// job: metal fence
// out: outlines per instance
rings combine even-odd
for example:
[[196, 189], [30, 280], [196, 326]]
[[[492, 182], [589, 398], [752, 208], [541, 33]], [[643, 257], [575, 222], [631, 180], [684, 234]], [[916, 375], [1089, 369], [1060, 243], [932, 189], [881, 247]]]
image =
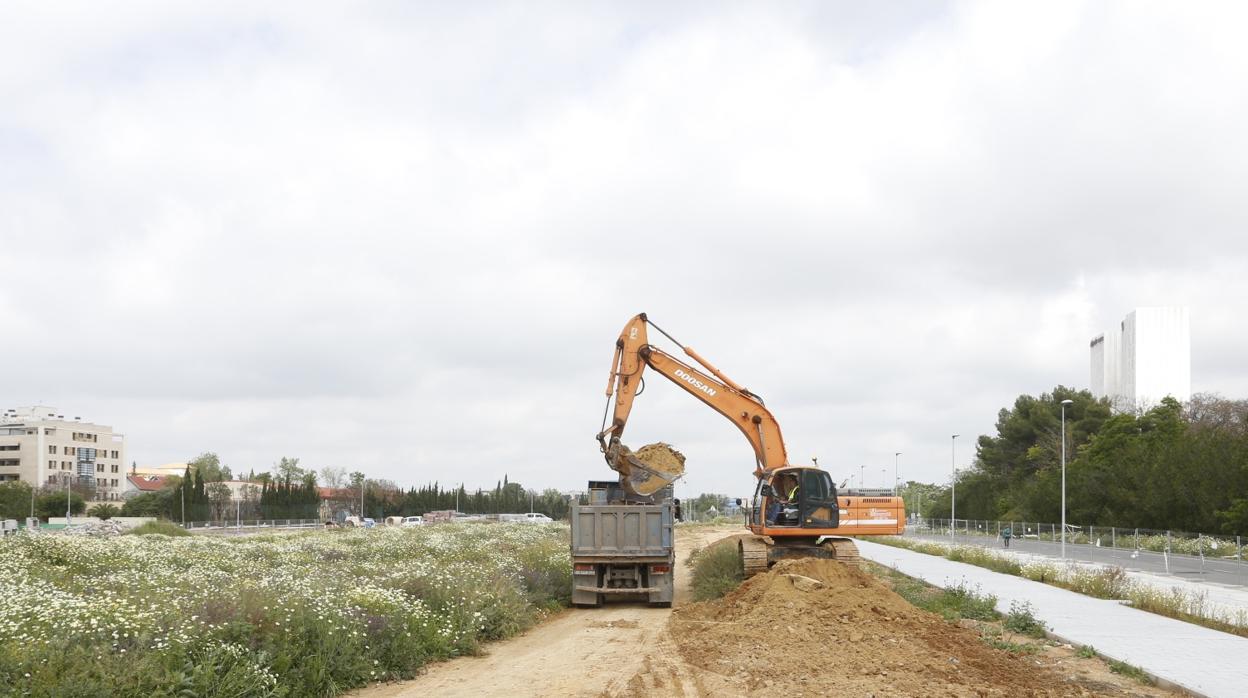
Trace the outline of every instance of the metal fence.
[[[1066, 560], [1114, 565], [1125, 569], [1248, 587], [1248, 565], [1245, 560], [1244, 540], [1239, 536], [1222, 536], [1178, 531], [1078, 525], [1066, 524]], [[996, 521], [932, 519], [908, 525], [905, 536], [989, 547], [1005, 548], [1007, 542], [1001, 531], [1010, 529], [1009, 547], [1026, 553], [1061, 558], [1061, 524], [1021, 521]]]

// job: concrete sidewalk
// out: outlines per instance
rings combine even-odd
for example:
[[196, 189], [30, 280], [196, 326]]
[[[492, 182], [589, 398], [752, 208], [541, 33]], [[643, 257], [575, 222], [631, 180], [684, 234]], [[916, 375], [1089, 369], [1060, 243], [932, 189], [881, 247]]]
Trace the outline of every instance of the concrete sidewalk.
[[1243, 638], [1131, 608], [1116, 601], [1097, 599], [1051, 586], [930, 555], [873, 543], [858, 538], [856, 542], [862, 557], [942, 587], [965, 583], [998, 597], [998, 610], [1006, 612], [1013, 601], [1029, 602], [1038, 618], [1056, 635], [1076, 645], [1091, 645], [1102, 655], [1138, 666], [1158, 677], [1201, 695], [1232, 698], [1245, 695], [1248, 690], [1248, 673], [1243, 663], [1248, 654], [1248, 638]]

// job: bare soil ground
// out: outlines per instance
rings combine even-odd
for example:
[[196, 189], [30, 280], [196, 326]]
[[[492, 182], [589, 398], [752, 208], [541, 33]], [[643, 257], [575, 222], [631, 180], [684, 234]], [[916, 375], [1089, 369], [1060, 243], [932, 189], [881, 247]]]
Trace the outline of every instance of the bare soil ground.
[[[430, 666], [428, 672], [415, 680], [374, 686], [352, 694], [358, 698], [415, 698], [433, 694], [441, 698], [489, 696], [551, 696], [682, 695], [691, 696], [706, 695], [681, 660], [666, 629], [672, 610], [622, 602], [595, 609], [573, 609], [564, 612], [520, 636], [490, 645], [486, 656], [461, 658]], [[711, 527], [683, 526], [678, 528], [675, 605], [691, 602], [690, 569], [685, 563], [692, 551], [728, 534], [740, 532], [740, 527]]]
[[377, 685], [352, 694], [358, 698], [414, 698], [418, 696], [827, 696], [1154, 696], [1171, 694], [1113, 673], [1100, 660], [1077, 658], [1073, 649], [1047, 644], [1034, 655], [1019, 655], [988, 647], [974, 627], [954, 624], [916, 608], [867, 573], [826, 560], [793, 560], [750, 580], [721, 600], [699, 603], [691, 602], [689, 553], [714, 541], [741, 532], [739, 527], [692, 527], [679, 528], [675, 611], [628, 604], [564, 611], [524, 635], [489, 646], [486, 656], [462, 658], [431, 666], [421, 678], [401, 683]]

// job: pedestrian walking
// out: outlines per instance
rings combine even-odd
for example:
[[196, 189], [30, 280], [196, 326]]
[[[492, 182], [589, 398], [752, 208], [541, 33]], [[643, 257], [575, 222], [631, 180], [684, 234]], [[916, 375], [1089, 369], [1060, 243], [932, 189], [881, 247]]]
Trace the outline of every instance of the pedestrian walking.
[[1001, 530], [1001, 535], [1003, 542], [1003, 546], [1008, 549], [1012, 532], [1008, 526]]

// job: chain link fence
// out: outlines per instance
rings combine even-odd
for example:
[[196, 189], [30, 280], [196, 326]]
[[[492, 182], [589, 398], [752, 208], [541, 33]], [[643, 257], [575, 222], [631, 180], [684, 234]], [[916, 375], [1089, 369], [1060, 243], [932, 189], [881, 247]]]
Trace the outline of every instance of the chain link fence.
[[[1179, 531], [1078, 525], [1066, 524], [1065, 557], [1070, 560], [1120, 566], [1125, 569], [1226, 584], [1248, 586], [1248, 565], [1245, 560], [1244, 539], [1239, 536], [1223, 536]], [[1061, 558], [1062, 533], [1060, 524], [1030, 521], [1001, 521], [930, 519], [908, 525], [905, 536], [987, 547], [1007, 548], [1031, 554]], [[1010, 534], [1008, 538], [1002, 534], [1007, 528]]]

